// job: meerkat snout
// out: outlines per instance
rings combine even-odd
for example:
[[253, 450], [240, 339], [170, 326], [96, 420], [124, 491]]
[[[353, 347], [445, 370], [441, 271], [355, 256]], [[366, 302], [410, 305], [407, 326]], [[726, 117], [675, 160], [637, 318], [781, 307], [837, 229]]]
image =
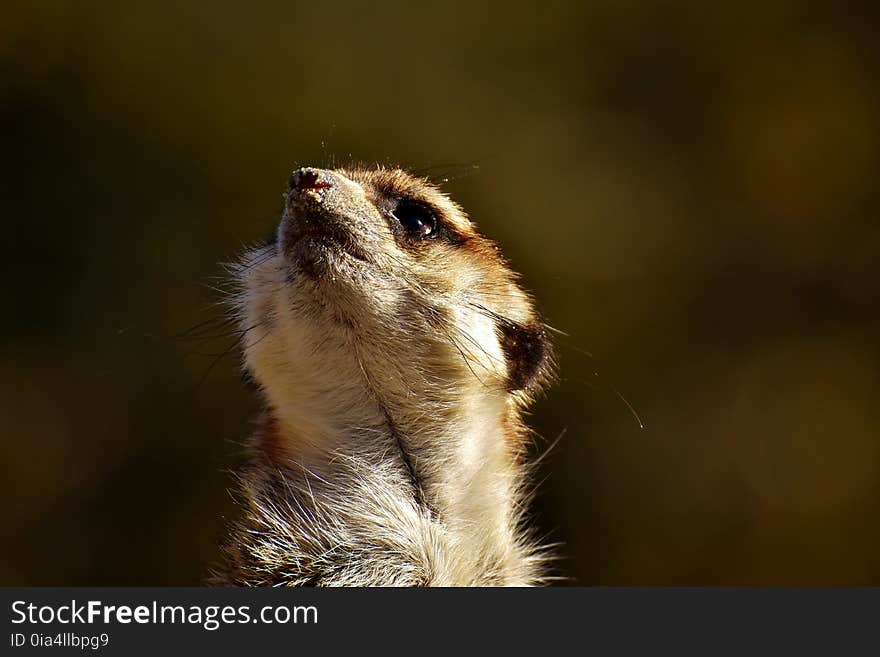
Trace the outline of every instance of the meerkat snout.
[[328, 272], [328, 267], [338, 261], [337, 252], [362, 260], [368, 259], [370, 251], [375, 248], [375, 221], [363, 190], [358, 184], [336, 172], [307, 167], [296, 170], [289, 178], [283, 218], [279, 226], [278, 241], [281, 251], [292, 265], [314, 279]]
[[331, 186], [332, 182], [332, 173], [323, 170], [305, 167], [298, 169], [292, 173], [289, 179], [288, 186], [289, 191], [293, 192], [298, 190], [319, 189]]

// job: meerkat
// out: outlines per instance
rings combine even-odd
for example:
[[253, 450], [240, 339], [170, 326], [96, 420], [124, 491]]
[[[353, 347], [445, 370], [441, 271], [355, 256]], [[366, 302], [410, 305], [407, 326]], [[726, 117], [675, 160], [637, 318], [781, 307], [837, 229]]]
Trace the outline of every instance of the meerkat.
[[275, 239], [247, 253], [233, 272], [238, 283], [232, 304], [240, 329], [244, 366], [266, 406], [247, 448], [247, 462], [237, 476], [243, 517], [232, 524], [223, 548], [225, 565], [210, 580], [220, 585], [409, 586], [521, 586], [542, 584], [547, 556], [528, 526], [524, 485], [528, 479], [523, 412], [553, 378], [553, 357], [544, 323], [495, 243], [480, 234], [461, 208], [430, 182], [399, 169], [374, 168], [300, 169], [291, 174]]

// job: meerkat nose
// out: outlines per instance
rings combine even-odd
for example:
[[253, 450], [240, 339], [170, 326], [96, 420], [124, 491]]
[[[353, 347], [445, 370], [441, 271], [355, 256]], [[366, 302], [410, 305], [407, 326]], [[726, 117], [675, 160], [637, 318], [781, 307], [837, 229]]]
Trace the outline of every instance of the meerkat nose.
[[319, 190], [328, 188], [333, 185], [333, 175], [328, 171], [320, 169], [306, 167], [298, 169], [291, 174], [288, 183], [288, 187], [291, 192], [295, 191], [304, 192], [311, 190]]

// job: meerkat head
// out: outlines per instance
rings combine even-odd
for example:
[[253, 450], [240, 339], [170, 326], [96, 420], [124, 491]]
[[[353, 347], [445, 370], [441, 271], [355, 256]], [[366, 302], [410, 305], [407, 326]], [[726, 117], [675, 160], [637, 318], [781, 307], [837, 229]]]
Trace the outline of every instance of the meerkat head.
[[318, 447], [341, 436], [379, 431], [390, 424], [405, 435], [428, 437], [442, 427], [447, 434], [466, 423], [466, 416], [484, 414], [492, 422], [509, 422], [547, 382], [551, 358], [544, 326], [494, 242], [480, 235], [463, 211], [436, 187], [401, 170], [301, 168], [292, 174], [284, 200], [284, 211], [274, 241], [247, 254], [238, 272], [242, 290], [237, 302], [244, 339], [245, 365], [265, 396], [271, 413], [292, 441]]

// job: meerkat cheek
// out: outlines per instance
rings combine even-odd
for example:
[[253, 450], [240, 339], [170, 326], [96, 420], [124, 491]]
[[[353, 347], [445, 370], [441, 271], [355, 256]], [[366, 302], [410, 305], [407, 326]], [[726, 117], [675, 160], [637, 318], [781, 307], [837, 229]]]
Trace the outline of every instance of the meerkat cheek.
[[480, 379], [486, 376], [493, 378], [503, 378], [506, 374], [505, 356], [496, 333], [494, 322], [480, 313], [466, 307], [456, 309], [456, 315], [453, 326], [458, 327], [456, 339], [469, 366]]

